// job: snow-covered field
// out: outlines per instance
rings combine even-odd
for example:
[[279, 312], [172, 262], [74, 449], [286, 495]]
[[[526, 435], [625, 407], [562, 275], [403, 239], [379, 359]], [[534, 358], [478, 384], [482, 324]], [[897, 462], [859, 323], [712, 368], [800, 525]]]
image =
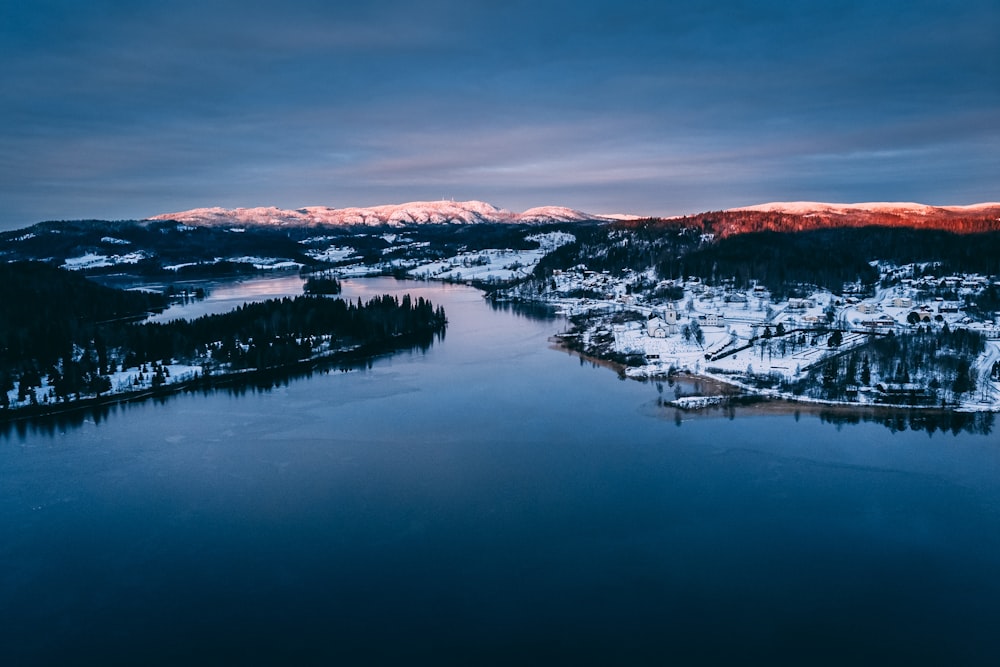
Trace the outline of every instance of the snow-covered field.
[[[560, 246], [575, 241], [575, 237], [571, 234], [560, 232], [549, 232], [529, 235], [524, 238], [538, 243], [540, 248], [528, 250], [500, 249], [486, 249], [470, 252], [463, 252], [447, 258], [430, 262], [405, 259], [388, 259], [380, 264], [352, 264], [335, 268], [332, 272], [341, 277], [357, 277], [378, 275], [392, 269], [402, 269], [411, 277], [420, 279], [462, 282], [510, 282], [529, 276], [542, 258]], [[428, 246], [428, 242], [414, 242], [410, 239], [393, 234], [385, 234], [382, 238], [393, 245], [383, 250], [383, 255], [390, 255], [404, 249], [417, 249]], [[338, 248], [332, 246], [322, 253], [330, 253], [335, 259], [329, 261], [350, 260], [349, 248]]]
[[420, 278], [461, 281], [510, 281], [528, 276], [543, 257], [558, 247], [575, 241], [575, 236], [560, 231], [526, 236], [527, 240], [538, 242], [540, 247], [533, 250], [490, 249], [475, 252], [463, 253], [445, 260], [422, 264], [410, 269], [409, 275]]
[[318, 250], [312, 249], [305, 251], [306, 255], [319, 261], [334, 263], [348, 260], [356, 256], [355, 248], [347, 246], [343, 247], [334, 246], [330, 246], [322, 250]]
[[82, 270], [107, 267], [125, 264], [135, 264], [149, 257], [147, 253], [143, 251], [138, 251], [119, 255], [110, 255], [94, 253], [87, 253], [81, 256], [73, 258], [67, 258], [61, 268], [72, 270]]

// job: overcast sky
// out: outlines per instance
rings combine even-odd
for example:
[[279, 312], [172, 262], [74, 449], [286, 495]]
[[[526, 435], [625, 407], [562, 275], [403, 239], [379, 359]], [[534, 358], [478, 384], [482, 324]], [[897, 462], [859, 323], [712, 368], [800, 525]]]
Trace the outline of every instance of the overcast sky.
[[48, 219], [133, 218], [203, 206], [351, 206], [433, 199], [480, 199], [514, 211], [551, 203], [601, 213], [677, 214], [779, 200], [894, 201], [953, 204], [1000, 200], [1000, 4], [994, 0], [749, 1], [511, 0], [375, 0], [187, 1], [9, 0], [0, 3], [0, 228], [13, 228]]

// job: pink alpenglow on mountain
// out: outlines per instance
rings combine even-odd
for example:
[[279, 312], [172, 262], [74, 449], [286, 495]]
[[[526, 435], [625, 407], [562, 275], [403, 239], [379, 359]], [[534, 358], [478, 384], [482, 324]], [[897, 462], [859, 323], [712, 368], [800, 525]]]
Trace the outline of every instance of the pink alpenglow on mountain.
[[337, 208], [314, 206], [291, 210], [268, 207], [225, 209], [220, 207], [194, 209], [181, 212], [156, 215], [148, 219], [170, 220], [193, 225], [231, 224], [246, 225], [289, 225], [293, 226], [316, 225], [386, 225], [399, 226], [413, 224], [541, 223], [604, 220], [605, 218], [568, 208], [552, 206], [533, 208], [521, 213], [512, 212], [481, 201], [456, 202], [452, 201], [434, 201], [363, 207]]

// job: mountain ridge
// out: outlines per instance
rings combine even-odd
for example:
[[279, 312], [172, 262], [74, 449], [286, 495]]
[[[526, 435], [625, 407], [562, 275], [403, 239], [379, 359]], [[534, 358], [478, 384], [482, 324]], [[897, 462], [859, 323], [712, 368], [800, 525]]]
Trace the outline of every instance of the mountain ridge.
[[[956, 206], [935, 206], [905, 202], [875, 202], [851, 204], [840, 204], [816, 202], [774, 202], [668, 218], [654, 218], [650, 221], [657, 226], [692, 228], [721, 238], [742, 234], [760, 232], [798, 232], [832, 228], [889, 227], [946, 231], [963, 234], [1000, 231], [1000, 203], [989, 202]], [[642, 222], [622, 221], [620, 225], [631, 226]]]
[[531, 224], [589, 222], [605, 222], [624, 225], [639, 224], [645, 219], [666, 225], [682, 224], [721, 236], [760, 231], [792, 232], [831, 227], [887, 226], [945, 230], [966, 233], [1000, 230], [1000, 201], [963, 205], [938, 206], [909, 202], [832, 203], [807, 201], [773, 202], [667, 218], [627, 215], [600, 215], [560, 206], [544, 206], [516, 212], [476, 200], [465, 201], [439, 200], [360, 207], [309, 206], [296, 209], [269, 207], [232, 208], [210, 207], [150, 216], [147, 220], [169, 220], [196, 226], [320, 227], [325, 226], [403, 226], [417, 224]]
[[559, 206], [535, 207], [519, 213], [500, 208], [488, 203], [474, 200], [462, 202], [441, 200], [437, 201], [421, 201], [365, 207], [336, 208], [324, 206], [310, 206], [297, 209], [282, 209], [275, 207], [260, 207], [227, 209], [219, 207], [200, 208], [151, 216], [148, 220], [171, 220], [192, 225], [235, 224], [283, 226], [361, 225], [376, 226], [380, 225], [401, 226], [412, 224], [544, 223], [561, 222], [609, 221], [609, 218]]

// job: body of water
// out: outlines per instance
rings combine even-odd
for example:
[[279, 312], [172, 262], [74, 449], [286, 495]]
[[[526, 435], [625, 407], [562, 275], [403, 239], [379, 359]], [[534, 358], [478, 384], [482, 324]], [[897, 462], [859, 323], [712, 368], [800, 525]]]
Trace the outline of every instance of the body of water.
[[[1000, 440], [988, 428], [915, 430], [905, 422], [836, 424], [811, 413], [767, 414], [752, 410], [702, 419], [658, 406], [676, 387], [619, 380], [615, 373], [552, 348], [548, 339], [563, 323], [492, 307], [472, 288], [373, 279], [345, 282], [345, 298], [407, 292], [445, 306], [450, 322], [446, 337], [428, 349], [387, 356], [360, 370], [323, 372], [273, 388], [179, 394], [162, 401], [116, 406], [81, 420], [11, 427], [0, 438], [0, 658], [8, 665], [81, 664], [991, 664], [1000, 652]], [[271, 278], [231, 284], [228, 301], [300, 293], [298, 278]], [[209, 312], [220, 288], [182, 314]]]

